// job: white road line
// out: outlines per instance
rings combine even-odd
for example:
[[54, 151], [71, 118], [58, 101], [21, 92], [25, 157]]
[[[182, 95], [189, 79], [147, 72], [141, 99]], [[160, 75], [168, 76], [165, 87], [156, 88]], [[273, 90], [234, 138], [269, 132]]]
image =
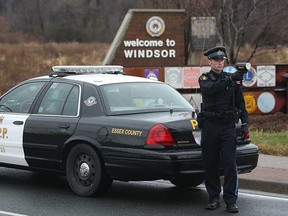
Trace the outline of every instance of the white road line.
[[[278, 195], [280, 196], [284, 196], [286, 197], [277, 197], [276, 198], [277, 194], [269, 194], [269, 193], [264, 195], [256, 194], [252, 194], [252, 193], [245, 190], [243, 191], [242, 189], [242, 192], [237, 193], [242, 196], [254, 197], [255, 198], [271, 199], [288, 202], [288, 198], [284, 195]], [[156, 180], [154, 181], [142, 181], [143, 183], [148, 184], [154, 185], [156, 184], [160, 186], [166, 187], [166, 186], [170, 187], [174, 186], [169, 182], [164, 180]], [[202, 185], [197, 186], [197, 188], [206, 190], [204, 184], [200, 184]], [[254, 192], [257, 193], [266, 193], [268, 192], [256, 191]], [[239, 190], [241, 190], [240, 188]]]
[[277, 197], [273, 196], [265, 195], [254, 194], [248, 193], [238, 193], [242, 195], [240, 196], [246, 196], [250, 197], [259, 198], [264, 199], [262, 198], [267, 199], [271, 199], [275, 200], [284, 201], [288, 202], [288, 198]]
[[1, 215], [5, 216], [3, 215], [7, 216], [5, 215], [18, 216], [28, 216], [26, 215], [15, 213], [3, 211], [0, 210], [0, 215]]

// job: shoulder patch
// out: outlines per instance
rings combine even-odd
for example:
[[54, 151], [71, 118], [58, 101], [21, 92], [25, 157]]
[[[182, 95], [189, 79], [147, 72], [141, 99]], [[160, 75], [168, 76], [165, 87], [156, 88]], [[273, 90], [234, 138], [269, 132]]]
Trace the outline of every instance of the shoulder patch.
[[200, 80], [207, 80], [208, 78], [208, 74], [207, 73], [203, 73], [200, 77]]

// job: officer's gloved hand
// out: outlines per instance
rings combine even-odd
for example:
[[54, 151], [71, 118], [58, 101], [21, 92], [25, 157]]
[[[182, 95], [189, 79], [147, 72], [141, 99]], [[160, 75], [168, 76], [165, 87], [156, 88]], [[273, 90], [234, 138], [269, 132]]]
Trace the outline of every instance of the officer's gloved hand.
[[248, 125], [249, 124], [245, 123], [241, 125], [241, 136], [242, 140], [245, 140], [247, 136], [249, 133]]
[[236, 71], [236, 72], [231, 74], [230, 77], [231, 80], [234, 81], [239, 81], [243, 80], [243, 73], [238, 71]]

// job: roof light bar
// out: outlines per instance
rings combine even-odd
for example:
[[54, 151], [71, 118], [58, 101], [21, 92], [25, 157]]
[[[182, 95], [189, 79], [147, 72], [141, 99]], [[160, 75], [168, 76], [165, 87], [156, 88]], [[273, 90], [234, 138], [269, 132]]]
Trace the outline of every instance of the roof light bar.
[[52, 67], [52, 71], [58, 73], [56, 72], [63, 73], [73, 73], [77, 74], [90, 73], [115, 73], [124, 74], [123, 70], [123, 66], [111, 65], [107, 65], [105, 66], [54, 66]]

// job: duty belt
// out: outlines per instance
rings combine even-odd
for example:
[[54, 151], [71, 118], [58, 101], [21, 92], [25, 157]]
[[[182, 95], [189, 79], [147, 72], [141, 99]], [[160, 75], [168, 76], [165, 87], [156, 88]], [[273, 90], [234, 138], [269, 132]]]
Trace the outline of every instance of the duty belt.
[[201, 128], [203, 127], [203, 124], [207, 118], [208, 121], [208, 119], [212, 121], [217, 120], [215, 121], [220, 121], [224, 123], [229, 123], [229, 124], [233, 122], [236, 123], [239, 121], [239, 111], [229, 111], [215, 112], [203, 111], [197, 114], [198, 127]]

